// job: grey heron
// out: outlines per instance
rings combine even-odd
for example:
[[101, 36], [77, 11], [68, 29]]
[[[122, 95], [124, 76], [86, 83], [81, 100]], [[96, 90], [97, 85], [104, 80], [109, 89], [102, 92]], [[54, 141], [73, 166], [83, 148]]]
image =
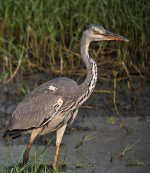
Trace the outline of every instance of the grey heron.
[[97, 65], [95, 61], [90, 57], [88, 52], [89, 46], [92, 41], [100, 41], [104, 40], [108, 41], [110, 40], [123, 41], [127, 42], [128, 39], [116, 34], [110, 32], [106, 30], [100, 25], [90, 24], [84, 31], [80, 43], [80, 49], [81, 57], [86, 66], [87, 74], [85, 81], [80, 85], [79, 85], [73, 80], [66, 77], [61, 77], [53, 79], [39, 86], [27, 95], [22, 102], [20, 102], [13, 113], [11, 118], [7, 125], [7, 128], [3, 136], [7, 139], [10, 138], [14, 138], [18, 137], [23, 134], [31, 134], [29, 142], [23, 156], [23, 163], [26, 164], [29, 158], [29, 153], [33, 143], [36, 138], [40, 135], [47, 134], [51, 132], [56, 131], [56, 146], [53, 164], [53, 172], [56, 173], [57, 164], [59, 151], [61, 142], [66, 128], [68, 124], [72, 124], [78, 113], [79, 108], [89, 97], [92, 93], [95, 87], [97, 80]]

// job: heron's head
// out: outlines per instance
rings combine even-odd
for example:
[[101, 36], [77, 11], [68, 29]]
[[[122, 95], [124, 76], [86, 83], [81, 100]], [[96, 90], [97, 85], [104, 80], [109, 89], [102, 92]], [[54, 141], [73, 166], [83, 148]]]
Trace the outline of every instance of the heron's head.
[[83, 34], [90, 40], [88, 41], [96, 41], [109, 40], [124, 41], [128, 42], [129, 40], [124, 37], [121, 36], [117, 34], [115, 34], [106, 30], [101, 26], [99, 25], [91, 24], [87, 26], [86, 29]]

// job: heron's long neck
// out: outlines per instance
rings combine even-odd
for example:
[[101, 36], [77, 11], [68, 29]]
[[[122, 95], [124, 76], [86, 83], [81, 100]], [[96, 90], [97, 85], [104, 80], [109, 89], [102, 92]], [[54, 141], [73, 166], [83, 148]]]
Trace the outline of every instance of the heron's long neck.
[[79, 86], [79, 90], [80, 96], [82, 95], [81, 101], [80, 104], [81, 104], [85, 101], [86, 101], [89, 96], [90, 96], [94, 89], [97, 81], [97, 65], [95, 61], [91, 58], [90, 57], [88, 52], [90, 41], [86, 38], [87, 37], [83, 35], [81, 39], [81, 43], [80, 48], [82, 59], [84, 62], [86, 66], [87, 74], [85, 81]]
[[89, 86], [92, 81], [93, 77], [96, 81], [97, 79], [97, 65], [95, 61], [91, 58], [90, 57], [88, 52], [89, 48], [90, 41], [83, 35], [81, 39], [80, 48], [81, 55], [82, 59], [84, 62], [86, 66], [86, 68], [87, 74], [86, 79], [83, 84], [86, 85], [88, 85]]

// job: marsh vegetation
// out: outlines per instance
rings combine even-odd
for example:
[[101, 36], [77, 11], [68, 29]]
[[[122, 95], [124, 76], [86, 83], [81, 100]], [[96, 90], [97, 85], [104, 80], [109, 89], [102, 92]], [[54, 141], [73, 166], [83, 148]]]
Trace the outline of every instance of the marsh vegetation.
[[[150, 37], [149, 33], [150, 15], [150, 4], [146, 1], [127, 0], [123, 2], [119, 0], [112, 1], [106, 0], [97, 1], [93, 0], [89, 1], [76, 1], [70, 0], [62, 1], [48, 0], [44, 1], [38, 0], [37, 1], [31, 0], [26, 1], [8, 0], [0, 0], [0, 67], [1, 75], [0, 79], [1, 83], [7, 82], [13, 78], [16, 74], [20, 75], [29, 74], [39, 71], [49, 71], [57, 74], [68, 73], [80, 75], [83, 71], [83, 64], [80, 59], [79, 46], [80, 34], [83, 30], [83, 26], [88, 23], [99, 23], [109, 30], [127, 37], [131, 41], [127, 44], [117, 43], [114, 42], [110, 44], [104, 42], [98, 46], [94, 44], [92, 45], [97, 48], [90, 52], [95, 55], [97, 62], [101, 69], [108, 69], [112, 75], [112, 69], [114, 69], [122, 76], [127, 76], [131, 73], [140, 75], [143, 77], [148, 74], [149, 70], [148, 58], [149, 52], [149, 43]], [[108, 78], [108, 74], [101, 73], [101, 76]]]

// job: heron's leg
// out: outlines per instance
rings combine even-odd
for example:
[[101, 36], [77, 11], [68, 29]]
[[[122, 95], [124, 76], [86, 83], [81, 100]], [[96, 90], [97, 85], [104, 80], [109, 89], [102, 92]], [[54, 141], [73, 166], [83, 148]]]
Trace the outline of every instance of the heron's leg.
[[67, 125], [66, 123], [65, 125], [61, 127], [61, 128], [56, 131], [56, 146], [54, 158], [53, 165], [53, 173], [56, 173], [56, 170], [58, 158], [60, 146], [64, 133]]
[[33, 143], [36, 138], [42, 130], [42, 128], [36, 128], [38, 129], [33, 129], [33, 131], [32, 131], [30, 139], [26, 149], [23, 155], [23, 165], [24, 165], [28, 162], [29, 158], [29, 153]]

